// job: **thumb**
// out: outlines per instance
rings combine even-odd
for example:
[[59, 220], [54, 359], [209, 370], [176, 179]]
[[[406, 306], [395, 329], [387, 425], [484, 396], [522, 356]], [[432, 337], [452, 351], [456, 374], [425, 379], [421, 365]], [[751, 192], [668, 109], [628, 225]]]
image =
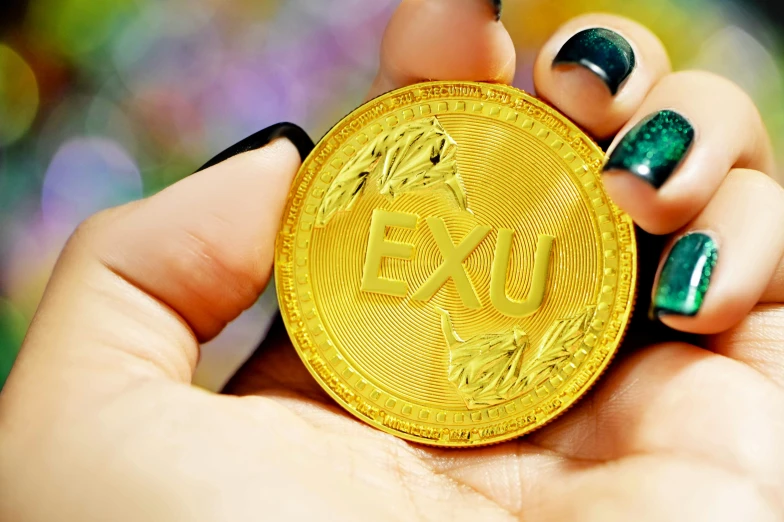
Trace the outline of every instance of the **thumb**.
[[5, 391], [13, 395], [15, 387], [44, 382], [55, 391], [62, 380], [68, 390], [74, 383], [87, 383], [93, 393], [99, 386], [122, 386], [129, 381], [118, 376], [148, 378], [152, 375], [189, 383], [198, 358], [199, 343], [216, 335], [229, 322], [254, 303], [269, 281], [273, 260], [275, 239], [290, 184], [304, 155], [314, 146], [303, 130], [291, 124], [280, 124], [255, 134], [217, 157], [206, 168], [149, 198], [97, 214], [78, 227], [60, 257]]

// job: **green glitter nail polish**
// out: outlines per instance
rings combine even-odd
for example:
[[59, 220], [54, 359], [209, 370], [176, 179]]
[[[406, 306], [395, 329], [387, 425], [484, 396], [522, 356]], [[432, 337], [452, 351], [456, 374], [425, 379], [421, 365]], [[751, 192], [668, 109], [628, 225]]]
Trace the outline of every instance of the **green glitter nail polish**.
[[619, 169], [628, 171], [648, 182], [657, 189], [661, 187], [681, 162], [693, 143], [695, 134], [694, 129], [687, 119], [672, 110], [662, 110], [648, 117], [639, 123], [624, 136], [609, 158], [603, 170]]
[[676, 242], [668, 256], [661, 273], [652, 306], [653, 313], [658, 316], [670, 314], [688, 316], [693, 316], [697, 314], [701, 307], [710, 282], [712, 273], [718, 259], [718, 247], [715, 241], [709, 236], [703, 233], [694, 232], [683, 236]]
[[553, 62], [553, 67], [563, 64], [575, 64], [580, 65], [588, 69], [600, 78], [607, 86], [613, 95], [617, 93], [621, 85], [631, 73], [635, 65], [635, 55], [631, 46], [621, 35], [605, 28], [594, 28], [581, 31], [570, 38], [558, 52]]

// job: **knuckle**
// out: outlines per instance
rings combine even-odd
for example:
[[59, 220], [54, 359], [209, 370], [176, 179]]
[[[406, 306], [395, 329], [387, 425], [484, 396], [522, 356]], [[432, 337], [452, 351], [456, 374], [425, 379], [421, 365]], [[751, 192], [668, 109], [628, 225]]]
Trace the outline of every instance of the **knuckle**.
[[99, 236], [108, 227], [112, 220], [110, 211], [106, 210], [102, 210], [90, 216], [79, 224], [71, 235], [66, 246], [66, 250], [68, 250], [92, 243], [95, 237]]
[[774, 179], [765, 173], [758, 170], [741, 168], [735, 168], [730, 171], [725, 182], [725, 187], [729, 194], [747, 194], [746, 201], [758, 208], [766, 208], [784, 215], [784, 188]]
[[171, 247], [162, 252], [165, 260], [165, 265], [170, 267], [175, 280], [189, 281], [193, 274], [198, 274], [201, 286], [209, 296], [219, 292], [232, 296], [233, 300], [250, 306], [262, 290], [269, 271], [258, 268], [267, 265], [266, 259], [259, 259], [267, 254], [258, 252], [245, 256], [227, 255], [231, 248], [232, 241], [227, 241], [223, 238], [231, 233], [225, 228], [229, 225], [222, 220], [205, 218], [199, 222], [181, 229], [177, 233], [172, 235]]
[[115, 231], [122, 216], [126, 214], [133, 204], [122, 205], [122, 206], [105, 209], [97, 212], [87, 218], [78, 225], [73, 232], [67, 242], [64, 249], [64, 253], [74, 250], [89, 249], [93, 249], [98, 245], [105, 242], [106, 239], [116, 236]]
[[719, 88], [726, 93], [728, 100], [737, 105], [748, 113], [757, 114], [757, 109], [756, 104], [748, 92], [738, 84], [730, 79], [713, 73], [707, 73], [712, 79], [712, 84], [715, 88]]
[[766, 174], [758, 170], [742, 168], [735, 168], [728, 173], [727, 180], [731, 183], [735, 183], [742, 184], [753, 187], [761, 193], [769, 193], [778, 196], [781, 191], [781, 187], [776, 181]]
[[771, 155], [767, 149], [769, 142], [763, 118], [753, 98], [739, 85], [730, 79], [710, 71], [698, 70], [686, 70], [673, 73], [662, 79], [655, 88], [658, 94], [658, 99], [662, 98], [684, 108], [686, 112], [696, 114], [698, 118], [712, 125], [733, 125], [734, 133], [739, 138], [735, 141], [738, 148], [736, 165], [760, 167], [764, 169], [773, 168], [769, 163], [763, 160]]
[[710, 71], [694, 69], [675, 72], [668, 76], [662, 83], [670, 83], [679, 90], [688, 85], [690, 91], [701, 97], [705, 93], [712, 93], [711, 100], [721, 99], [723, 104], [731, 106], [738, 106], [748, 112], [757, 112], [755, 102], [745, 89], [729, 78]]
[[87, 218], [78, 225], [73, 235], [76, 236], [85, 236], [95, 234], [96, 232], [104, 229], [112, 223], [115, 214], [114, 209], [106, 209], [97, 212]]

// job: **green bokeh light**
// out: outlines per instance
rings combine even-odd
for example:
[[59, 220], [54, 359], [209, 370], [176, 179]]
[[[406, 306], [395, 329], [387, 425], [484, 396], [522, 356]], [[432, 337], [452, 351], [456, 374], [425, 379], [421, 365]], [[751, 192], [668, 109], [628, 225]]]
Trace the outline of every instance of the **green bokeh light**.
[[8, 374], [15, 359], [25, 334], [28, 324], [28, 322], [22, 314], [7, 300], [0, 298], [0, 389], [2, 389]]
[[6, 45], [0, 44], [0, 123], [0, 147], [9, 145], [15, 142], [25, 135], [34, 121], [39, 105], [39, 90], [35, 75], [30, 67], [20, 55]]
[[133, 9], [136, 0], [39, 0], [31, 2], [30, 19], [35, 32], [40, 40], [47, 43], [55, 51], [73, 57], [78, 57], [99, 49], [108, 41], [122, 23], [124, 16]]

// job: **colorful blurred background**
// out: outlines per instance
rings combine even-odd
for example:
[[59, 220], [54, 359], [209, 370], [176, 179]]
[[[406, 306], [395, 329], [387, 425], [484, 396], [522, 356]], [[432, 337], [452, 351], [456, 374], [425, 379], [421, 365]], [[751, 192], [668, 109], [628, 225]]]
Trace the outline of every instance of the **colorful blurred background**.
[[[382, 31], [398, 0], [41, 0], [2, 0], [0, 7], [0, 389], [12, 365], [61, 247], [79, 222], [96, 211], [152, 194], [187, 175], [217, 152], [245, 136], [283, 119], [299, 123], [316, 139], [361, 101], [374, 75]], [[561, 22], [586, 11], [606, 11], [626, 15], [651, 27], [667, 45], [676, 68], [703, 68], [728, 76], [743, 86], [760, 106], [783, 162], [784, 158], [784, 15], [779, 0], [505, 0], [503, 20], [515, 39], [519, 60], [516, 85], [531, 91], [530, 67], [537, 48]], [[196, 379], [199, 385], [215, 390], [260, 340], [276, 307], [271, 291], [205, 348]]]

